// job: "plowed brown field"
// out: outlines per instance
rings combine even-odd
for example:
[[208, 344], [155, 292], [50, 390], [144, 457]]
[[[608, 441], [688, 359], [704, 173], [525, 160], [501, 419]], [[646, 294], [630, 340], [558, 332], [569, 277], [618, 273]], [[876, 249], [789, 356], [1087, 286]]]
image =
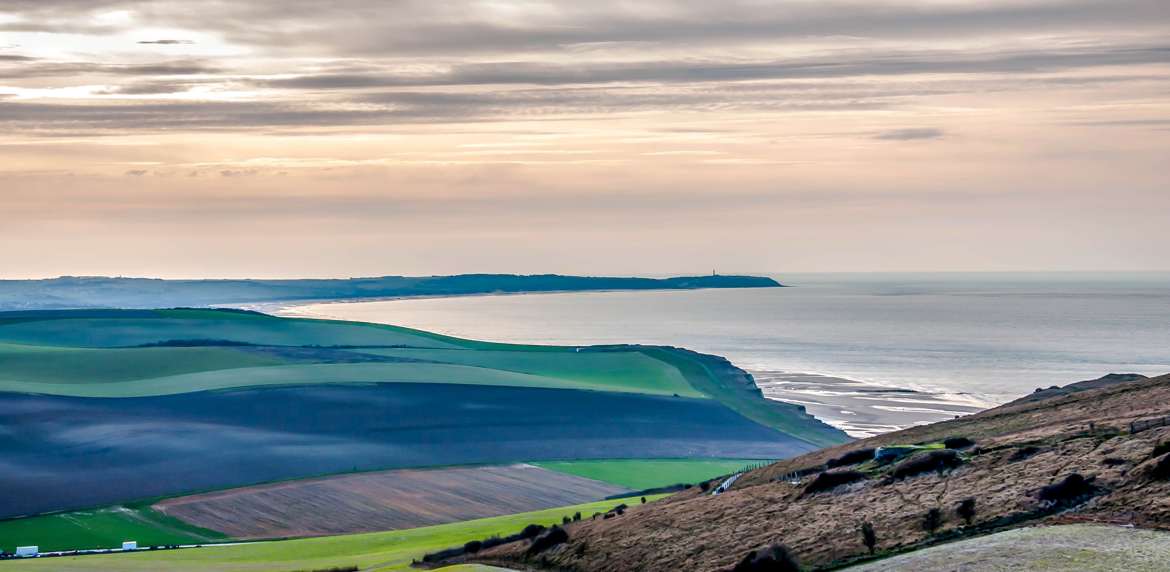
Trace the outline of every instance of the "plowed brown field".
[[627, 490], [610, 484], [526, 465], [420, 470], [399, 470], [357, 474], [248, 487], [165, 500], [154, 505], [155, 509], [198, 526], [219, 531], [236, 538], [247, 539], [312, 536], [409, 528], [503, 515], [594, 501]]

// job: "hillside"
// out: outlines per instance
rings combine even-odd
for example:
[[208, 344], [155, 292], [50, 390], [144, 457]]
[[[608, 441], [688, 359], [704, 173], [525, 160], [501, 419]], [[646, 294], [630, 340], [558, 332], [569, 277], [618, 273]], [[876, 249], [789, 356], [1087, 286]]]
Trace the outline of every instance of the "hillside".
[[464, 275], [419, 277], [389, 276], [365, 278], [268, 280], [252, 279], [182, 280], [112, 277], [64, 277], [41, 280], [0, 280], [0, 310], [70, 309], [93, 308], [151, 308], [237, 304], [295, 300], [353, 299], [388, 297], [468, 295], [474, 294], [572, 291], [779, 287], [779, 283], [767, 277], [717, 275], [655, 279], [631, 277], [589, 277], [552, 275], [468, 274]]
[[[971, 416], [901, 431], [811, 453], [744, 474], [727, 492], [715, 496], [693, 490], [618, 517], [568, 525], [568, 541], [532, 557], [522, 542], [479, 553], [477, 561], [528, 569], [587, 571], [620, 570], [730, 570], [750, 552], [783, 543], [807, 569], [835, 568], [870, 558], [860, 529], [865, 522], [873, 528], [877, 558], [939, 543], [1027, 525], [1070, 523], [1121, 523], [1147, 528], [1170, 529], [1170, 447], [1162, 444], [1170, 440], [1170, 375], [1144, 380], [1104, 380], [1097, 388], [1009, 404]], [[886, 462], [875, 461], [873, 448], [903, 446], [899, 457]]]
[[274, 317], [244, 310], [91, 310], [0, 313], [0, 452], [5, 464], [0, 485], [7, 493], [0, 503], [0, 518], [121, 503], [148, 498], [346, 472], [432, 466], [614, 458], [784, 458], [847, 440], [844, 434], [816, 420], [796, 406], [764, 400], [749, 376], [721, 358], [671, 348], [632, 346], [572, 347], [510, 345], [466, 340], [386, 325]]

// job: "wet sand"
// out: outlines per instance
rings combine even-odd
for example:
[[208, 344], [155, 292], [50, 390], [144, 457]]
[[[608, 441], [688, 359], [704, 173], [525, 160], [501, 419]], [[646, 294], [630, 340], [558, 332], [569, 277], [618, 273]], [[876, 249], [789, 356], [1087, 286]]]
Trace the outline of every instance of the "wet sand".
[[968, 394], [935, 393], [875, 384], [825, 375], [778, 371], [750, 371], [767, 398], [803, 405], [813, 416], [845, 431], [851, 436], [862, 438], [917, 425], [927, 424], [977, 412], [993, 405]]

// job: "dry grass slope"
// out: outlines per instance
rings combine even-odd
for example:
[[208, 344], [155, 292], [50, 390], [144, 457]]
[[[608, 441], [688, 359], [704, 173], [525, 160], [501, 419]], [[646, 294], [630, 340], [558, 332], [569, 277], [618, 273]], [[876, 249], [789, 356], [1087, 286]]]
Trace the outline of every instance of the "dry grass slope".
[[[728, 492], [715, 497], [691, 491], [623, 517], [568, 526], [570, 541], [542, 554], [544, 568], [580, 571], [627, 570], [729, 570], [748, 552], [779, 542], [789, 547], [807, 568], [826, 568], [864, 559], [868, 554], [859, 528], [869, 521], [876, 531], [878, 555], [911, 549], [947, 539], [1029, 524], [1064, 522], [1132, 523], [1140, 527], [1170, 528], [1170, 481], [1155, 478], [1162, 456], [1155, 455], [1155, 446], [1170, 439], [1170, 426], [1130, 433], [1130, 422], [1170, 415], [1170, 375], [1139, 382], [1121, 384], [1041, 401], [1011, 404], [968, 417], [898, 432], [808, 454], [747, 474]], [[871, 461], [850, 467], [869, 475], [866, 479], [822, 492], [804, 495], [806, 486], [826, 462], [850, 451], [881, 446], [939, 442], [952, 437], [968, 437], [978, 444], [959, 453], [960, 466], [893, 479], [892, 464], [880, 466]], [[1094, 493], [1081, 496], [1079, 491], [1055, 502], [1041, 500], [1040, 490], [1075, 474], [1085, 476]], [[542, 563], [525, 560], [521, 547], [501, 547], [482, 555], [493, 562], [535, 566]], [[970, 526], [957, 511], [964, 499], [976, 499]], [[923, 522], [931, 509], [938, 509], [940, 521], [933, 533]], [[788, 476], [804, 472], [803, 480], [793, 483]]]

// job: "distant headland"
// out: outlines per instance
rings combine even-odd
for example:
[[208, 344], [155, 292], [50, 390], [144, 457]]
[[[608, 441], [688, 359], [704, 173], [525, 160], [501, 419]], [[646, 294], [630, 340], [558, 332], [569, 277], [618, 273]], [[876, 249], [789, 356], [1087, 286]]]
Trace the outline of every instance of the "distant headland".
[[363, 299], [399, 297], [446, 296], [504, 293], [573, 292], [577, 291], [783, 287], [777, 281], [766, 277], [733, 275], [712, 275], [663, 278], [571, 276], [563, 275], [463, 274], [462, 275], [418, 277], [392, 276], [340, 279], [230, 279], [176, 280], [118, 277], [66, 277], [38, 280], [0, 280], [0, 310], [104, 308], [152, 308], [222, 304], [247, 304], [291, 300]]

